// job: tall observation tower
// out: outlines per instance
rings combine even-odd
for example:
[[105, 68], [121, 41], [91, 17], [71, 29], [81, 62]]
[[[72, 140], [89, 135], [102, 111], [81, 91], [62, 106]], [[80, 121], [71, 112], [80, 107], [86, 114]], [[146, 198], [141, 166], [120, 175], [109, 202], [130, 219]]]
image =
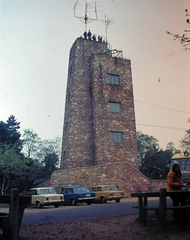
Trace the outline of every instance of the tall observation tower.
[[137, 148], [133, 92], [131, 66], [131, 61], [122, 57], [119, 51], [108, 49], [108, 43], [81, 37], [76, 39], [70, 51], [67, 86], [62, 146], [61, 169], [77, 168], [122, 162], [127, 162], [135, 168], [138, 166], [137, 155]]

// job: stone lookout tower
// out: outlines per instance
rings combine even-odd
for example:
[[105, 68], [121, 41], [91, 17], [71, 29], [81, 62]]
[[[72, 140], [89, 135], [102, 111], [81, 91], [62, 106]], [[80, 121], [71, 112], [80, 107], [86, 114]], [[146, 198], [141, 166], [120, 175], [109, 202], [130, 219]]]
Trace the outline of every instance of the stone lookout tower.
[[61, 169], [83, 168], [93, 166], [98, 166], [106, 164], [114, 164], [115, 167], [120, 162], [128, 162], [132, 168], [138, 168], [137, 153], [137, 148], [133, 92], [131, 66], [131, 60], [125, 59], [121, 56], [117, 55], [118, 51], [108, 49], [108, 44], [103, 41], [90, 40], [81, 37], [77, 38], [70, 51], [67, 86], [65, 109], [62, 146]]
[[67, 86], [63, 132], [61, 166], [59, 170], [54, 171], [51, 176], [50, 185], [56, 188], [58, 192], [62, 192], [63, 187], [73, 184], [86, 185], [90, 190], [92, 186], [99, 184], [113, 183], [125, 191], [126, 196], [130, 197], [130, 192], [136, 191], [140, 184], [143, 191], [150, 187], [156, 191], [161, 187], [166, 186], [166, 182], [159, 183], [151, 181], [138, 171], [138, 156], [136, 134], [133, 92], [131, 66], [131, 61], [122, 57], [117, 50], [110, 50], [107, 43], [80, 37], [76, 39], [70, 51]]

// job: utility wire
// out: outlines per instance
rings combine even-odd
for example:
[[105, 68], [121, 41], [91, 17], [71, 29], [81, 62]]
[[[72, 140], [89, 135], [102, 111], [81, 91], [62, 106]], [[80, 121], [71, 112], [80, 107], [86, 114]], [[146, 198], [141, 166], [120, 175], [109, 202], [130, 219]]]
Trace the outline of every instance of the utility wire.
[[183, 111], [170, 108], [160, 106], [148, 103], [142, 102], [143, 101], [133, 100], [136, 102], [148, 105], [161, 108], [169, 110], [183, 113], [190, 114], [190, 112]]
[[187, 129], [178, 128], [174, 127], [168, 127], [155, 125], [141, 124], [135, 124], [137, 125], [144, 126], [153, 127], [160, 128], [171, 129], [183, 131], [186, 131]]

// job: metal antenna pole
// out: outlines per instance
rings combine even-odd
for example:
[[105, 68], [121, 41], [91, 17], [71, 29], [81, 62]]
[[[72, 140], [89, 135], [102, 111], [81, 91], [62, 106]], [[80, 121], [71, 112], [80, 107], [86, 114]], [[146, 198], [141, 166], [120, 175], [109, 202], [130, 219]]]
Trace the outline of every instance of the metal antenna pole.
[[85, 3], [85, 16], [84, 20], [85, 24], [85, 31], [87, 32], [88, 16], [87, 15], [87, 0]]
[[[83, 17], [76, 16], [76, 10], [78, 5], [80, 5], [79, 2], [79, 0], [77, 0], [74, 5], [73, 10], [74, 8], [74, 17], [78, 18], [81, 21], [85, 24], [85, 30], [87, 33], [87, 24], [93, 21], [98, 20], [96, 5], [96, 1], [93, 3], [88, 3], [87, 0], [85, 2], [85, 16]], [[88, 15], [88, 8], [92, 8], [93, 6], [95, 10], [95, 18], [89, 18]]]

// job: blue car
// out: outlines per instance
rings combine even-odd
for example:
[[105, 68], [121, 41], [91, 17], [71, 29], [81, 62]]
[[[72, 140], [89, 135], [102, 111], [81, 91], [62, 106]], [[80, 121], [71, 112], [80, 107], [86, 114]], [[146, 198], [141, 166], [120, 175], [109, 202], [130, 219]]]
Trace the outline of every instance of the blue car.
[[64, 201], [65, 203], [69, 203], [74, 206], [78, 203], [82, 203], [84, 202], [88, 204], [86, 205], [90, 205], [92, 200], [94, 200], [96, 197], [95, 192], [90, 192], [88, 188], [85, 186], [69, 186], [65, 188], [64, 187], [63, 193], [64, 197]]

